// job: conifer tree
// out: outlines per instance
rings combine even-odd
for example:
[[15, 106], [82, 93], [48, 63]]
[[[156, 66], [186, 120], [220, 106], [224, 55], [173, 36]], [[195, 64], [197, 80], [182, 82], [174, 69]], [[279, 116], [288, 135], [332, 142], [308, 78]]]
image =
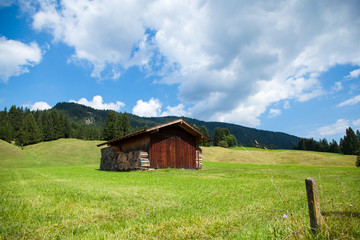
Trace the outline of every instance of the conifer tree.
[[119, 116], [121, 116], [120, 126], [121, 126], [122, 135], [126, 135], [130, 133], [131, 131], [131, 127], [130, 122], [128, 116], [129, 115], [125, 112]]
[[17, 107], [14, 105], [10, 107], [9, 113], [9, 117], [11, 128], [11, 134], [12, 136], [15, 140], [19, 137], [20, 131], [21, 126], [23, 121], [24, 115], [23, 108]]
[[[200, 130], [205, 136], [209, 137], [209, 134], [207, 129], [205, 125], [203, 125]], [[208, 147], [210, 146], [210, 142], [204, 142], [206, 143], [202, 143], [199, 145]]]
[[359, 149], [359, 141], [356, 136], [355, 133], [351, 127], [350, 126], [347, 130], [346, 128], [346, 134], [343, 139], [340, 140], [340, 146], [341, 152], [345, 154], [346, 155], [355, 155], [358, 153]]
[[115, 111], [109, 111], [108, 115], [106, 119], [105, 125], [103, 131], [103, 139], [106, 140], [110, 140], [120, 136], [118, 134], [119, 132], [117, 120], [116, 113]]
[[330, 141], [329, 148], [329, 152], [335, 153], [339, 153], [340, 151], [340, 149], [338, 143], [333, 139], [331, 143]]
[[23, 120], [16, 143], [18, 145], [23, 146], [36, 143], [40, 141], [41, 139], [41, 134], [34, 117], [30, 111], [31, 110], [26, 110], [24, 119]]
[[41, 118], [43, 129], [43, 131], [44, 141], [48, 141], [56, 139], [55, 138], [55, 133], [53, 120], [51, 116], [48, 111], [44, 111]]
[[214, 132], [213, 145], [215, 146], [219, 146], [219, 142], [223, 139], [223, 131], [220, 129], [222, 128], [216, 127]]
[[5, 107], [4, 111], [0, 112], [0, 139], [1, 139], [10, 143], [12, 140], [12, 134], [10, 121], [9, 116], [7, 112], [7, 110]]

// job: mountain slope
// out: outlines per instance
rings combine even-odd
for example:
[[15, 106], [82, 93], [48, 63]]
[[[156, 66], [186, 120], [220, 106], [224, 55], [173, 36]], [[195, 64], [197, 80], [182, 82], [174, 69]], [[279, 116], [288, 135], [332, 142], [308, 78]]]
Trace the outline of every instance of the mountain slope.
[[[213, 137], [215, 128], [217, 127], [224, 128], [228, 128], [231, 133], [236, 137], [239, 145], [245, 146], [249, 146], [251, 141], [252, 142], [256, 141], [263, 145], [269, 146], [272, 145], [277, 148], [284, 149], [292, 149], [294, 143], [298, 143], [299, 138], [295, 136], [280, 132], [265, 131], [233, 124], [220, 122], [206, 122], [191, 118], [183, 117], [186, 121], [199, 127], [203, 125], [207, 128], [211, 138]], [[97, 110], [89, 107], [74, 103], [58, 103], [54, 108], [68, 115], [71, 121], [75, 121], [77, 122], [82, 121], [103, 128], [109, 110]], [[140, 117], [132, 114], [128, 114], [129, 120], [132, 128], [152, 127], [153, 126], [171, 121], [180, 118], [175, 116], [169, 117]]]

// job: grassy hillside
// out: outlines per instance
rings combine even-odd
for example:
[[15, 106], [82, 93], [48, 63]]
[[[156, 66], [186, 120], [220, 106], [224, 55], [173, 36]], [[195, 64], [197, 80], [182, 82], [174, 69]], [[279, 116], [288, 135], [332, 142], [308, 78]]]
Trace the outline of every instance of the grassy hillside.
[[307, 151], [283, 150], [267, 150], [252, 148], [241, 148], [243, 147], [228, 149], [217, 147], [203, 147], [203, 157], [204, 161], [217, 162], [244, 163], [249, 164], [272, 165], [283, 165], [306, 166], [327, 166], [350, 167], [355, 167], [356, 156], [338, 154]]
[[9, 144], [0, 140], [0, 167], [7, 168], [41, 167], [58, 166], [81, 165], [90, 165], [99, 164], [101, 155], [100, 149], [95, 146], [102, 141], [88, 141], [73, 139], [60, 139], [55, 141], [44, 142], [37, 144], [27, 146], [22, 149], [12, 144]]
[[[360, 239], [360, 223], [359, 219], [360, 205], [360, 177], [358, 168], [352, 167], [327, 167], [337, 160], [342, 161], [342, 156], [337, 156], [330, 162], [321, 161], [323, 167], [305, 166], [291, 166], [275, 165], [273, 154], [287, 153], [289, 157], [293, 151], [273, 151], [269, 152], [252, 150], [230, 150], [215, 148], [204, 148], [204, 168], [200, 171], [173, 169], [165, 169], [153, 171], [109, 172], [97, 170], [99, 166], [100, 149], [96, 147], [97, 142], [66, 139], [26, 147], [24, 150], [0, 141], [0, 235], [2, 239], [214, 239], [311, 239], [304, 179], [310, 176], [318, 180], [321, 207], [327, 226], [320, 235], [319, 239]], [[241, 162], [240, 157], [232, 158], [234, 153], [251, 155], [273, 165], [227, 163], [233, 161]], [[280, 164], [288, 164], [284, 159]], [[288, 162], [296, 163], [295, 159]]]

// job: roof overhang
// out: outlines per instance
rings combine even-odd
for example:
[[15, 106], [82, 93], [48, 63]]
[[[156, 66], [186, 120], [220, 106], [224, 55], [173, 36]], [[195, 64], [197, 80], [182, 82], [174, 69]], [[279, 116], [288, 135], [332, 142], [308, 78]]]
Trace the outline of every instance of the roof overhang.
[[147, 133], [149, 133], [158, 132], [160, 129], [165, 128], [171, 126], [178, 126], [180, 127], [195, 137], [197, 143], [210, 141], [210, 138], [205, 135], [199, 130], [189, 123], [183, 119], [178, 119], [173, 121], [153, 127], [141, 130], [124, 136], [107, 141], [97, 145], [98, 147], [108, 144], [106, 145], [110, 145], [113, 143], [119, 142], [129, 138]]

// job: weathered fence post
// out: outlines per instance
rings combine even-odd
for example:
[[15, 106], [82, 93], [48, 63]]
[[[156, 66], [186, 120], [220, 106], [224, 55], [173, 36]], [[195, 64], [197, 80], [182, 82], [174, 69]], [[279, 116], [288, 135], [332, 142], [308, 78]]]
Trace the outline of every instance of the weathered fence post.
[[314, 236], [321, 227], [322, 223], [322, 218], [320, 210], [320, 205], [319, 201], [317, 184], [315, 179], [313, 178], [307, 178], [305, 179], [308, 204], [310, 221], [311, 229]]

